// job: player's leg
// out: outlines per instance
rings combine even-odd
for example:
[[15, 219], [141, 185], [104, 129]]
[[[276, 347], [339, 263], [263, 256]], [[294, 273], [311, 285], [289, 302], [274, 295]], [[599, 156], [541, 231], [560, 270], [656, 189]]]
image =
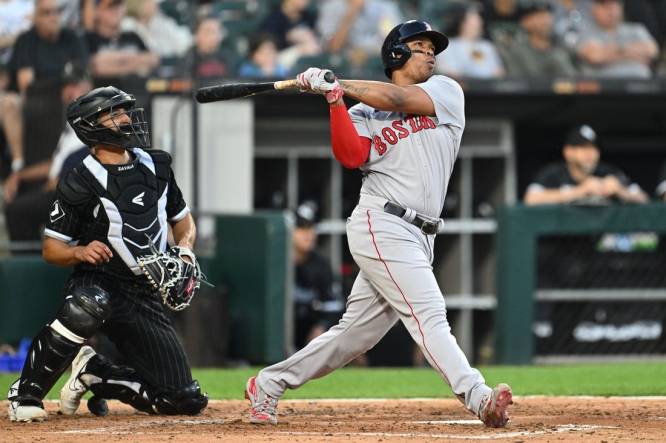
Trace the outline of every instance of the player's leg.
[[18, 421], [44, 420], [46, 416], [42, 401], [72, 360], [86, 339], [90, 338], [101, 326], [110, 313], [109, 295], [98, 286], [86, 285], [70, 285], [65, 300], [54, 321], [42, 329], [32, 341], [21, 376], [10, 388], [8, 395], [10, 420]]
[[[101, 403], [101, 399], [117, 399], [143, 412], [163, 414], [182, 414], [193, 415], [199, 413], [206, 407], [208, 399], [206, 394], [202, 394], [198, 382], [192, 379], [189, 364], [183, 349], [170, 322], [164, 313], [159, 300], [149, 301], [149, 296], [144, 294], [140, 303], [124, 295], [114, 296], [114, 314], [105, 325], [104, 331], [117, 346], [127, 365], [117, 365], [97, 354], [77, 371], [76, 379], [95, 395], [96, 403]], [[94, 413], [98, 413], [100, 408], [89, 408]]]
[[[367, 234], [364, 239], [358, 235], [350, 245], [354, 259], [372, 283], [394, 308], [431, 365], [451, 387], [456, 396], [475, 414], [479, 416], [493, 393], [478, 370], [472, 367], [453, 336], [447, 319], [445, 301], [432, 271], [429, 240], [417, 230], [390, 215], [374, 211], [367, 211], [365, 227]], [[507, 392], [493, 394], [502, 394], [502, 401], [506, 400]]]
[[339, 323], [313, 340], [286, 360], [261, 370], [256, 378], [252, 377], [246, 387], [246, 395], [252, 403], [252, 421], [275, 423], [277, 399], [288, 389], [295, 389], [313, 379], [319, 378], [345, 365], [374, 346], [397, 321], [397, 315], [389, 305], [376, 291], [361, 272], [357, 277], [347, 303], [347, 308]]

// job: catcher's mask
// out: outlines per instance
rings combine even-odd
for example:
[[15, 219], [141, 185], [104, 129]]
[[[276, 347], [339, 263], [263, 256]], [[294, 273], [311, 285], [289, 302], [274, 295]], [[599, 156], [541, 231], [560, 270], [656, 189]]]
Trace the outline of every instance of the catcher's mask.
[[[143, 108], [135, 108], [136, 100], [134, 96], [112, 86], [95, 89], [76, 99], [67, 109], [67, 120], [79, 138], [87, 145], [91, 147], [102, 144], [115, 146], [127, 149], [136, 147], [149, 148], [150, 144], [148, 125], [145, 119]], [[116, 118], [125, 113], [132, 121], [128, 124], [118, 124]], [[99, 116], [106, 113], [104, 120], [112, 122], [111, 127], [104, 125]]]

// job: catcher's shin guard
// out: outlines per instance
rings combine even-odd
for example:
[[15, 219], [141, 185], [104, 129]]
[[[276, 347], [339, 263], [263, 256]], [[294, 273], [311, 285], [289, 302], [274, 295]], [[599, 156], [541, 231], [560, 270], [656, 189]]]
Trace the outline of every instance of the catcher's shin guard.
[[42, 400], [68, 366], [81, 345], [70, 340], [49, 326], [42, 329], [34, 339], [28, 352], [15, 395], [19, 402], [24, 401]]
[[19, 383], [17, 395], [19, 401], [24, 397], [42, 399], [48, 393], [60, 376], [69, 365], [83, 343], [96, 332], [111, 312], [107, 293], [97, 286], [74, 288], [66, 298], [54, 321], [48, 326], [42, 329], [34, 339], [28, 352]]
[[140, 411], [152, 414], [155, 413], [152, 406], [152, 402], [145, 382], [131, 367], [115, 365], [105, 358], [97, 354], [90, 359], [84, 371], [80, 376], [80, 379], [98, 399], [116, 399], [131, 406]]
[[198, 382], [194, 380], [188, 385], [179, 389], [158, 392], [152, 388], [130, 367], [114, 365], [102, 356], [95, 355], [88, 363], [84, 372], [80, 377], [93, 393], [97, 399], [116, 399], [131, 406], [140, 411], [152, 414], [179, 415], [195, 415], [199, 413], [207, 406], [208, 398], [206, 394], [202, 394]]

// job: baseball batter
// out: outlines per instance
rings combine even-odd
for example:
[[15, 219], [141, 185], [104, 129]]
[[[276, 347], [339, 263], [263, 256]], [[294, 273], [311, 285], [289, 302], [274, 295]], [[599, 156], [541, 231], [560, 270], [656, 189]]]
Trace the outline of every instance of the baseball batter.
[[[297, 77], [302, 89], [324, 94], [330, 106], [331, 141], [334, 155], [346, 168], [361, 168], [364, 174], [359, 202], [346, 223], [349, 248], [360, 269], [347, 303], [346, 311], [339, 323], [286, 360], [264, 369], [247, 381], [246, 396], [251, 402], [251, 421], [255, 423], [277, 423], [277, 401], [287, 388], [295, 389], [312, 379], [319, 378], [346, 364], [375, 345], [397, 321], [401, 320], [430, 363], [465, 406], [489, 427], [504, 427], [508, 421], [507, 408], [512, 402], [512, 393], [508, 385], [501, 384], [491, 390], [478, 370], [471, 367], [452, 334], [446, 315], [445, 301], [432, 271], [434, 237], [443, 222], [439, 218], [465, 126], [463, 90], [455, 81], [440, 75], [433, 75], [435, 56], [446, 48], [449, 39], [425, 22], [412, 20], [399, 25], [388, 34], [382, 48], [382, 61], [391, 83], [350, 80], [329, 83], [324, 80], [325, 70], [312, 67]], [[343, 98], [345, 94], [361, 102], [347, 111]]]

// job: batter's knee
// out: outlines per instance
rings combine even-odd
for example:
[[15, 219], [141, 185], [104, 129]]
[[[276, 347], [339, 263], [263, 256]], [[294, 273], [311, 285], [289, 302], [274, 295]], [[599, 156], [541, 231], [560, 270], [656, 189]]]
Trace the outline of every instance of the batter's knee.
[[66, 298], [64, 303], [57, 315], [55, 321], [49, 326], [54, 330], [72, 341], [81, 343], [95, 334], [112, 312], [108, 293], [97, 286], [85, 286], [83, 287], [75, 287]]
[[159, 394], [153, 400], [153, 404], [154, 410], [158, 413], [168, 415], [194, 415], [198, 414], [205, 409], [208, 403], [208, 397], [206, 393], [202, 393], [198, 381], [194, 380], [188, 385], [180, 389]]

